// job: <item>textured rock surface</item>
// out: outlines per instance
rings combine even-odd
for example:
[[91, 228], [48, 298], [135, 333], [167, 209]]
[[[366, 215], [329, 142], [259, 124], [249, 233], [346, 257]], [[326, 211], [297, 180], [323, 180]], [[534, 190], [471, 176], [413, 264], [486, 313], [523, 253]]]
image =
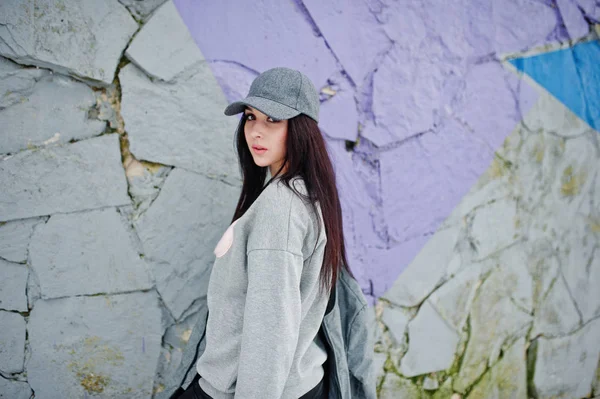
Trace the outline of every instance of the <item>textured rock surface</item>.
[[25, 382], [5, 379], [0, 376], [0, 398], [11, 399], [27, 399], [31, 398], [33, 393], [29, 385]]
[[175, 319], [179, 319], [185, 310], [192, 304], [195, 299], [206, 295], [208, 279], [214, 258], [213, 250], [221, 236], [227, 227], [239, 193], [237, 188], [207, 177], [175, 168], [165, 181], [160, 194], [149, 209], [135, 224], [143, 245], [145, 258], [154, 274], [159, 293]]
[[102, 1], [88, 0], [62, 0], [57, 3], [50, 0], [8, 0], [0, 3], [0, 24], [3, 28], [0, 32], [0, 54], [22, 64], [39, 66], [63, 73], [96, 80], [104, 84], [112, 82], [115, 70], [123, 49], [138, 26], [126, 9], [115, 0]]
[[135, 18], [145, 20], [150, 17], [157, 7], [166, 2], [166, 0], [146, 0], [142, 1], [136, 0], [119, 0], [120, 3], [127, 7], [127, 8]]
[[[122, 111], [130, 141], [130, 149], [136, 158], [180, 167], [236, 184], [240, 181], [238, 168], [232, 149], [234, 132], [237, 125], [237, 118], [224, 116], [223, 111], [226, 105], [224, 97], [205, 62], [199, 62], [187, 70], [185, 74], [178, 77], [177, 82], [173, 84], [152, 82], [137, 68], [131, 64], [122, 69], [119, 75], [123, 90]], [[148, 115], [160, 115], [160, 118], [153, 118]]]
[[75, 143], [36, 150], [24, 151], [0, 161], [0, 186], [9, 188], [0, 192], [0, 202], [5, 204], [0, 210], [0, 221], [10, 220], [50, 214], [56, 212], [69, 212], [106, 206], [129, 204], [125, 177], [120, 159], [118, 136], [114, 133]]
[[[79, 295], [106, 294], [148, 289], [154, 286], [145, 265], [125, 228], [117, 211], [113, 208], [96, 210], [65, 215], [58, 214], [51, 217], [46, 224], [38, 227], [34, 234], [30, 248], [31, 264], [39, 279], [42, 297], [51, 298]], [[66, 277], [78, 284], [63, 284]]]
[[151, 76], [166, 81], [171, 81], [175, 76], [194, 64], [204, 59], [186, 27], [183, 23], [173, 2], [168, 1], [155, 11], [152, 17], [143, 27], [133, 40], [125, 52], [126, 56], [147, 73]]
[[0, 223], [0, 257], [9, 261], [22, 263], [27, 260], [29, 242], [32, 234], [34, 226], [41, 222], [44, 219], [38, 218], [32, 218], [30, 219], [25, 219], [8, 222], [4, 224]]
[[0, 330], [0, 371], [6, 374], [23, 372], [25, 350], [26, 328], [25, 319], [20, 315], [16, 313], [0, 311], [0, 324], [2, 327]]
[[86, 85], [63, 76], [39, 69], [24, 68], [0, 57], [0, 93], [5, 93], [0, 103], [0, 125], [5, 126], [6, 131], [0, 137], [0, 154], [13, 153], [23, 149], [57, 143], [65, 143], [73, 139], [78, 140], [100, 134], [105, 128], [105, 122], [88, 118], [88, 112], [95, 105], [96, 101], [93, 91]]
[[157, 295], [153, 290], [149, 292], [107, 296], [65, 298], [46, 301], [38, 299], [31, 313], [28, 328], [32, 355], [27, 365], [28, 380], [36, 395], [42, 397], [80, 397], [97, 395], [113, 398], [150, 398], [161, 345], [161, 312]]
[[589, 323], [572, 335], [565, 337], [550, 339], [540, 338], [537, 351], [537, 358], [535, 366], [535, 374], [533, 380], [538, 397], [545, 398], [578, 398], [587, 397], [591, 394], [593, 381], [596, 377], [595, 370], [600, 359], [600, 343], [598, 339], [600, 335], [600, 319]]
[[26, 289], [28, 274], [28, 269], [26, 265], [11, 263], [0, 259], [0, 309], [7, 310], [12, 310], [26, 312], [28, 309], [27, 304]]

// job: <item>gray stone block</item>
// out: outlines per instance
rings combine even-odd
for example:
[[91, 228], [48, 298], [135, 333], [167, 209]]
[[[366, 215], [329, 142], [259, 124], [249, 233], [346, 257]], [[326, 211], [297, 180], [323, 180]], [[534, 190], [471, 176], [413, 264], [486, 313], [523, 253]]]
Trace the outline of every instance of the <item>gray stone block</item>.
[[[68, 214], [58, 214], [51, 217], [47, 223], [37, 228], [34, 234], [30, 248], [31, 264], [39, 279], [42, 298], [51, 298], [78, 295], [106, 294], [148, 289], [154, 285], [144, 262], [140, 257], [117, 211], [113, 207], [104, 209]], [[77, 284], [65, 284], [65, 276]]]
[[26, 292], [27, 281], [28, 277], [28, 269], [26, 265], [7, 262], [1, 259], [0, 260], [0, 309], [7, 310], [12, 310], [25, 312], [28, 311]]
[[421, 307], [417, 315], [409, 324], [409, 349], [405, 356], [402, 358], [400, 370], [403, 375], [410, 377], [448, 369], [452, 365], [459, 340], [459, 335], [442, 318], [427, 300]]
[[405, 340], [405, 336], [406, 328], [410, 319], [410, 316], [407, 312], [400, 308], [395, 308], [385, 307], [381, 316], [382, 322], [386, 325], [394, 339], [399, 346], [403, 344]]
[[4, 224], [0, 224], [0, 257], [12, 262], [25, 263], [27, 259], [29, 242], [35, 226], [45, 220], [42, 218], [30, 218], [32, 219], [18, 220], [8, 222]]
[[214, 248], [229, 224], [239, 195], [239, 189], [216, 180], [210, 179], [200, 175], [176, 168], [169, 174], [160, 193], [150, 208], [136, 221], [136, 229], [144, 246], [145, 258], [151, 265], [158, 289], [163, 300], [175, 319], [179, 319], [183, 313], [196, 299], [205, 295], [212, 265], [214, 261]]
[[7, 374], [14, 373], [23, 372], [25, 351], [26, 325], [25, 319], [19, 314], [11, 312], [0, 311], [0, 337], [0, 371]]
[[0, 124], [5, 132], [0, 137], [0, 154], [13, 153], [23, 149], [57, 143], [66, 143], [73, 139], [78, 140], [100, 134], [106, 126], [105, 122], [88, 118], [88, 110], [96, 104], [95, 96], [90, 87], [83, 83], [47, 71], [21, 68], [6, 60], [0, 58], [0, 93], [9, 93], [10, 101], [4, 100], [6, 108], [0, 108]]
[[7, 399], [28, 399], [32, 397], [33, 393], [30, 387], [27, 382], [5, 379], [0, 376], [0, 398]]
[[119, 0], [120, 3], [127, 7], [127, 8], [134, 17], [141, 20], [146, 20], [155, 10], [159, 6], [167, 0], [146, 0], [142, 1], [136, 0]]
[[115, 0], [100, 1], [90, 0], [63, 0], [59, 3], [49, 0], [7, 0], [0, 2], [0, 25], [5, 26], [0, 32], [0, 54], [22, 64], [44, 67], [65, 74], [71, 74], [108, 84], [113, 81], [115, 71], [123, 50], [134, 32], [138, 29], [138, 25], [124, 7]]
[[137, 159], [150, 161], [180, 167], [234, 184], [240, 184], [241, 178], [239, 174], [237, 158], [234, 151], [233, 140], [238, 118], [224, 116], [223, 111], [227, 103], [222, 92], [206, 63], [201, 62], [186, 70], [174, 83], [152, 82], [142, 71], [131, 63], [120, 71], [120, 80], [122, 87], [122, 98], [121, 111], [127, 127], [131, 152]]
[[37, 397], [48, 398], [80, 398], [94, 396], [113, 398], [151, 398], [155, 373], [160, 353], [162, 332], [159, 299], [154, 291], [120, 295], [87, 297], [86, 296], [37, 301], [31, 313], [28, 326], [31, 355], [27, 365], [28, 380]]
[[539, 398], [578, 398], [589, 397], [592, 392], [592, 385], [596, 376], [596, 370], [600, 356], [600, 319], [587, 324], [582, 328], [569, 336], [553, 339], [539, 338], [533, 383]]
[[0, 161], [0, 185], [4, 189], [0, 191], [0, 221], [4, 221], [50, 214], [59, 212], [63, 213], [109, 206], [115, 206], [129, 204], [130, 200], [127, 194], [127, 184], [121, 160], [118, 134], [109, 134], [75, 143], [36, 150], [24, 151]]
[[142, 69], [149, 75], [165, 81], [171, 81], [177, 75], [197, 62], [205, 60], [203, 56], [176, 9], [174, 2], [170, 1], [165, 3], [157, 9], [149, 20], [135, 37], [125, 52], [126, 56]]

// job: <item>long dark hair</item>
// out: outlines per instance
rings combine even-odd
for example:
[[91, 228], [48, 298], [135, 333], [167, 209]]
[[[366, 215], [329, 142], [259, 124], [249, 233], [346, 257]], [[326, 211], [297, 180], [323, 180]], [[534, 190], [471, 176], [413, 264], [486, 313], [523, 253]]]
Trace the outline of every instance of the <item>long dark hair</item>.
[[[288, 130], [286, 144], [286, 155], [282, 166], [265, 186], [267, 167], [261, 167], [255, 164], [247, 144], [244, 131], [247, 116], [243, 114], [236, 131], [235, 141], [243, 180], [242, 189], [232, 222], [241, 217], [258, 197], [264, 188], [276, 177], [299, 196], [310, 203], [312, 210], [319, 220], [316, 201], [318, 201], [322, 212], [327, 240], [320, 276], [321, 288], [329, 292], [335, 284], [342, 267], [354, 278], [347, 261], [343, 232], [343, 222], [334, 169], [328, 154], [325, 141], [317, 123], [311, 117], [301, 114], [288, 120]], [[307, 196], [297, 191], [289, 182], [296, 176], [303, 178], [307, 191]], [[280, 173], [287, 164], [288, 168], [285, 173]]]

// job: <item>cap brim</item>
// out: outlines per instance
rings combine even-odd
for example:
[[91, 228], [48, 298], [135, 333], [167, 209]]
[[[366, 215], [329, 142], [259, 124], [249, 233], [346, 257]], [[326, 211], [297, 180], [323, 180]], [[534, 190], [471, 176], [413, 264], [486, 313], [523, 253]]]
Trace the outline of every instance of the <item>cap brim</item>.
[[232, 103], [225, 108], [224, 114], [230, 116], [243, 112], [248, 105], [271, 117], [278, 120], [289, 119], [300, 114], [300, 112], [295, 109], [272, 100], [261, 97], [246, 97], [245, 99], [238, 101]]

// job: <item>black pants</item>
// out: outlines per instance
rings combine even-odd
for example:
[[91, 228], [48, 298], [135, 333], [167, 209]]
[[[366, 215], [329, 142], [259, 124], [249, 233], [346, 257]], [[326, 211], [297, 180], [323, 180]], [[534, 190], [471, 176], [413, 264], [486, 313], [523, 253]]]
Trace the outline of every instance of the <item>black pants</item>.
[[[213, 399], [202, 390], [198, 382], [200, 377], [197, 373], [195, 377], [188, 388], [179, 396], [174, 396], [178, 399]], [[298, 399], [322, 399], [327, 398], [327, 391], [324, 377], [315, 387]]]

